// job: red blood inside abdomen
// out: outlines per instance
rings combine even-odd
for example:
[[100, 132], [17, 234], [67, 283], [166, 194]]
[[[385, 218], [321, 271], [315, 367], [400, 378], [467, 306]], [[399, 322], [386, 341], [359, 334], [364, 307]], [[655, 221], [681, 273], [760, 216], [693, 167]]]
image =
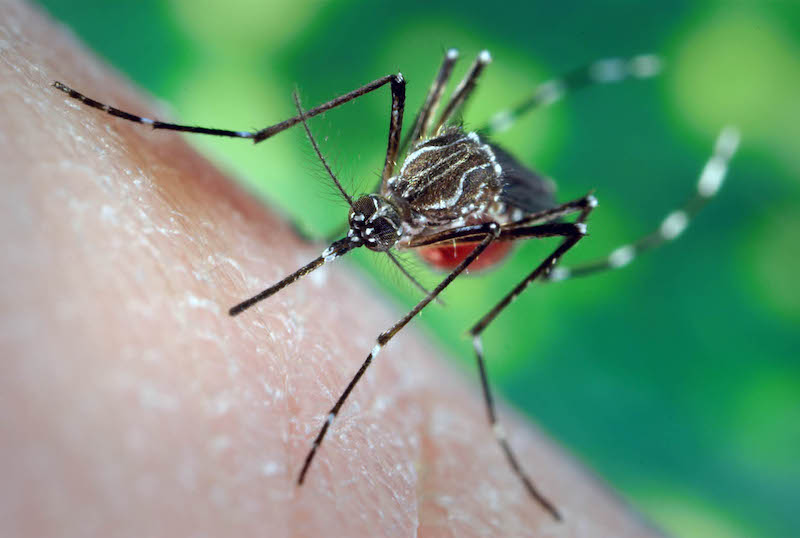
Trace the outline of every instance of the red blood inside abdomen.
[[[420, 247], [417, 251], [424, 261], [437, 268], [445, 270], [452, 270], [468, 256], [476, 247], [479, 243], [451, 243], [451, 244]], [[512, 241], [496, 241], [491, 244], [481, 254], [467, 269], [474, 271], [494, 265], [506, 257], [512, 247]]]

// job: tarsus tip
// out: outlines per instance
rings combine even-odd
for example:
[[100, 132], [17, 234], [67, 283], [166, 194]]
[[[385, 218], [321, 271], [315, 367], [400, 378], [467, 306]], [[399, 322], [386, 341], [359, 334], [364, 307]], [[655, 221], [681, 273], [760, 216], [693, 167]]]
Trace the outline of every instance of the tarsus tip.
[[734, 125], [726, 125], [720, 132], [717, 139], [717, 151], [718, 151], [732, 155], [737, 149], [741, 140], [741, 133], [738, 127]]

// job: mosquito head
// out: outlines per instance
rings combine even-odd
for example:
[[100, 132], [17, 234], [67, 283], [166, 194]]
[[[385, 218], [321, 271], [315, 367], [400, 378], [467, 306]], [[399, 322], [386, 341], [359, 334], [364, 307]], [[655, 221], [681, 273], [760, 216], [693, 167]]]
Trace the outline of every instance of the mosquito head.
[[348, 234], [351, 241], [365, 245], [369, 249], [382, 252], [390, 250], [400, 238], [402, 234], [401, 220], [397, 210], [387, 199], [379, 195], [371, 194], [362, 197], [354, 202], [349, 217], [350, 230]]

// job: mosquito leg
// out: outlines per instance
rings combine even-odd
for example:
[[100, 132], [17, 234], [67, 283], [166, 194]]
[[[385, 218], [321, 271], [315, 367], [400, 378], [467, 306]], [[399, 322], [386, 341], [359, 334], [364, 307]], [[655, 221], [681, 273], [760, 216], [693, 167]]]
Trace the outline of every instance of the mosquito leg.
[[[478, 54], [478, 56], [463, 79], [461, 81], [454, 91], [440, 118], [437, 122], [433, 131], [434, 133], [439, 131], [442, 126], [448, 122], [467, 101], [475, 87], [477, 81], [483, 70], [492, 60], [490, 53], [486, 49]], [[423, 131], [422, 136], [430, 134]]]
[[583, 222], [593, 208], [597, 206], [597, 200], [591, 192], [586, 195], [576, 200], [571, 201], [555, 207], [527, 215], [520, 219], [507, 224], [504, 228], [513, 228], [544, 223], [559, 219], [575, 212], [581, 212], [576, 222]]
[[239, 138], [253, 138], [254, 133], [243, 131], [237, 131], [181, 125], [163, 122], [159, 120], [140, 116], [127, 112], [97, 101], [82, 94], [58, 81], [54, 81], [53, 85], [56, 89], [60, 90], [68, 95], [68, 96], [81, 102], [88, 106], [98, 109], [116, 117], [126, 120], [150, 126], [155, 129], [161, 129], [196, 133], [217, 136]]
[[402, 74], [398, 74], [391, 80], [391, 88], [392, 100], [389, 129], [387, 151], [382, 177], [384, 182], [392, 176], [397, 159], [400, 143], [404, 110], [405, 102], [405, 94], [406, 82]]
[[531, 95], [516, 106], [496, 113], [489, 121], [488, 125], [478, 130], [488, 135], [496, 134], [510, 128], [519, 117], [533, 109], [549, 105], [559, 100], [566, 94], [591, 85], [615, 83], [631, 78], [643, 79], [653, 77], [661, 71], [661, 61], [658, 56], [651, 54], [643, 54], [629, 58], [611, 58], [601, 59], [568, 73], [560, 78], [552, 79], [543, 83], [536, 87]]
[[566, 238], [551, 254], [471, 328], [469, 332], [473, 339], [473, 346], [475, 351], [487, 413], [494, 435], [514, 472], [522, 482], [529, 494], [558, 521], [562, 519], [560, 514], [552, 502], [539, 491], [522, 468], [506, 437], [505, 431], [498, 421], [493, 397], [490, 389], [482, 345], [481, 334], [495, 318], [535, 280], [547, 274], [558, 262], [560, 258], [584, 236], [585, 224], [572, 224], [576, 229], [577, 233]]
[[[237, 131], [184, 125], [169, 123], [136, 115], [99, 102], [76, 91], [60, 82], [56, 81], [52, 85], [71, 97], [91, 107], [104, 111], [113, 116], [137, 123], [149, 125], [154, 129], [159, 129], [194, 133], [225, 137], [251, 139], [256, 143], [261, 142], [301, 122], [301, 116], [295, 116], [276, 124], [257, 131]], [[373, 91], [391, 82], [403, 78], [398, 74], [396, 75], [386, 75], [348, 93], [308, 110], [304, 114], [305, 119], [310, 118], [334, 108]]]
[[392, 338], [399, 331], [413, 318], [434, 299], [485, 250], [500, 233], [500, 227], [496, 222], [483, 223], [483, 238], [476, 248], [434, 289], [410, 311], [390, 328], [378, 336], [376, 344], [334, 405], [331, 409], [322, 427], [314, 441], [311, 448], [306, 457], [298, 477], [298, 484], [302, 484], [311, 463], [330, 426], [344, 403], [373, 360], [381, 350]]
[[[590, 211], [597, 205], [597, 201], [592, 194], [588, 194], [578, 199], [559, 206], [534, 213], [520, 220], [503, 225], [498, 240], [508, 240], [539, 237], [566, 236], [571, 234], [572, 230], [584, 228], [568, 223], [552, 223], [556, 220], [574, 213], [581, 212], [575, 223], [582, 223]], [[417, 237], [405, 244], [402, 248], [414, 248], [455, 241], [467, 242], [480, 240], [482, 228], [480, 224], [465, 226], [428, 235]]]
[[439, 104], [446, 85], [450, 78], [453, 67], [458, 58], [459, 54], [456, 49], [449, 49], [446, 53], [438, 73], [431, 86], [424, 102], [416, 117], [413, 127], [401, 144], [399, 154], [403, 154], [410, 144], [413, 145], [421, 140], [425, 133], [429, 132], [432, 121]]
[[686, 228], [691, 220], [720, 189], [724, 180], [729, 163], [737, 148], [740, 136], [736, 128], [728, 126], [721, 131], [717, 138], [713, 152], [701, 172], [694, 195], [680, 208], [668, 214], [656, 230], [634, 242], [620, 246], [604, 258], [575, 267], [557, 267], [545, 277], [547, 281], [559, 281], [626, 266], [637, 256], [646, 251], [678, 237]]
[[261, 301], [265, 300], [281, 290], [314, 271], [323, 265], [332, 261], [344, 255], [364, 244], [351, 242], [350, 237], [345, 237], [332, 243], [329, 247], [324, 250], [320, 256], [315, 259], [286, 277], [282, 280], [252, 297], [236, 305], [229, 309], [229, 315], [234, 316], [238, 315]]

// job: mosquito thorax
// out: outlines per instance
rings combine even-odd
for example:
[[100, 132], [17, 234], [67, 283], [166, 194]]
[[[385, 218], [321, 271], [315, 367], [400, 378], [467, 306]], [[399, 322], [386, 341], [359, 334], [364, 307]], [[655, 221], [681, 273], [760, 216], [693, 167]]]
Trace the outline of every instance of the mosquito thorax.
[[387, 251], [395, 245], [402, 235], [402, 229], [400, 216], [396, 207], [384, 197], [376, 194], [364, 195], [353, 203], [349, 218], [350, 229], [348, 235], [352, 242], [360, 243], [374, 251]]

